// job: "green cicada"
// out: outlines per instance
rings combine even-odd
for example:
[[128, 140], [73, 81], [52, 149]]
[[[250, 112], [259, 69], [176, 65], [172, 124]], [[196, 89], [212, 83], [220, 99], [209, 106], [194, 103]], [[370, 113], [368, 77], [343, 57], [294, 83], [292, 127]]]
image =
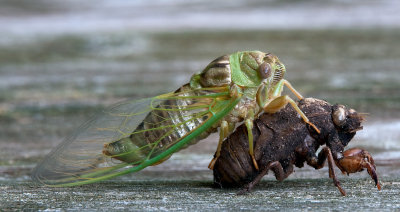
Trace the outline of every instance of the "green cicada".
[[176, 91], [151, 98], [133, 101], [127, 101], [108, 108], [99, 115], [80, 126], [76, 132], [67, 138], [48, 155], [35, 169], [33, 173], [33, 179], [45, 184], [55, 186], [71, 186], [91, 183], [142, 170], [147, 166], [156, 165], [168, 159], [173, 153], [206, 137], [220, 128], [220, 139], [214, 159], [210, 163], [209, 168], [212, 168], [219, 155], [222, 142], [234, 129], [237, 123], [244, 121], [248, 129], [249, 145], [249, 153], [253, 160], [254, 166], [258, 168], [253, 151], [252, 127], [253, 119], [263, 112], [275, 113], [289, 102], [307, 123], [318, 130], [301, 111], [290, 97], [281, 95], [284, 84], [300, 99], [304, 98], [283, 77], [285, 73], [285, 67], [274, 54], [257, 51], [245, 51], [219, 57], [213, 61], [201, 72], [193, 75], [189, 83], [184, 85]]

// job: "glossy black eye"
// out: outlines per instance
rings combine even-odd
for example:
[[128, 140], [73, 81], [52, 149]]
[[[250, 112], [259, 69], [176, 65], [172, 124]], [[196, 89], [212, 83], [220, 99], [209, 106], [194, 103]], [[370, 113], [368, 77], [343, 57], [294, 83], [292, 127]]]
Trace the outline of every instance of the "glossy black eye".
[[258, 69], [259, 74], [261, 78], [265, 79], [271, 76], [271, 67], [269, 63], [265, 62], [261, 64]]

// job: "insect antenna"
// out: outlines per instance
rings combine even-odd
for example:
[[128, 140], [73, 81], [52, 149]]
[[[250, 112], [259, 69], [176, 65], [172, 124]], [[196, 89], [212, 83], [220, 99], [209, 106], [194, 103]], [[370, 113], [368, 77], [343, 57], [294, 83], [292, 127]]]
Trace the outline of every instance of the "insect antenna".
[[367, 117], [371, 114], [367, 113], [356, 113], [354, 114], [349, 114], [349, 117], [352, 118], [358, 119], [361, 123], [362, 122], [366, 121]]

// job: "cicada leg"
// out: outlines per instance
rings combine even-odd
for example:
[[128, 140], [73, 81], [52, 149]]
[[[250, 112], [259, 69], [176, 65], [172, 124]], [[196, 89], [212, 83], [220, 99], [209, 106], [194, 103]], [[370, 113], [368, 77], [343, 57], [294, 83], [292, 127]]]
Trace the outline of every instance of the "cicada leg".
[[295, 96], [296, 94], [296, 96], [299, 100], [303, 99], [303, 96], [295, 89], [294, 88], [287, 80], [283, 80], [283, 84], [287, 86], [285, 87], [288, 87]]
[[302, 118], [304, 121], [305, 122], [315, 129], [316, 133], [320, 133], [320, 130], [312, 123], [311, 123], [307, 117], [301, 110], [293, 99], [286, 95], [284, 95], [276, 98], [265, 106], [264, 107], [264, 111], [268, 113], [273, 113], [277, 112], [282, 108], [284, 107], [289, 103]]
[[219, 158], [222, 145], [222, 144], [224, 140], [229, 134], [230, 128], [228, 122], [224, 120], [224, 121], [221, 122], [220, 129], [220, 133], [219, 140], [216, 152], [215, 153], [214, 157], [211, 161], [208, 166], [208, 168], [212, 170], [214, 167], [215, 163], [217, 160]]
[[293, 171], [293, 165], [289, 165], [286, 169], [283, 168], [281, 163], [279, 161], [269, 162], [266, 166], [260, 168], [262, 169], [261, 170], [254, 179], [243, 187], [238, 193], [238, 195], [242, 195], [247, 193], [251, 191], [255, 185], [259, 183], [264, 176], [267, 175], [269, 170], [271, 170], [274, 172], [275, 176], [278, 181], [282, 181], [288, 177]]
[[330, 178], [332, 178], [334, 184], [339, 190], [344, 197], [346, 194], [345, 190], [342, 188], [340, 182], [337, 180], [334, 168], [334, 161], [331, 150], [327, 147], [325, 146], [318, 154], [318, 156], [317, 157], [314, 152], [313, 154], [308, 154], [307, 159], [307, 164], [315, 168], [316, 169], [321, 169], [325, 164], [326, 159], [328, 159], [329, 175]]
[[249, 116], [250, 117], [245, 120], [245, 125], [247, 129], [248, 133], [249, 147], [249, 153], [252, 159], [252, 161], [256, 170], [259, 170], [259, 168], [256, 160], [254, 154], [254, 146], [253, 135], [252, 131], [253, 127], [254, 113], [251, 109]]
[[[212, 170], [213, 169], [216, 162], [220, 155], [221, 147], [222, 149], [222, 144], [224, 140], [234, 128], [234, 125], [230, 125], [227, 121], [222, 121], [221, 125], [220, 126], [220, 133], [218, 145], [214, 157], [211, 161], [208, 166], [208, 168]], [[249, 153], [252, 159], [254, 166], [257, 170], [259, 170], [258, 165], [255, 159], [254, 153], [253, 136], [252, 132], [254, 116], [254, 112], [250, 111], [248, 115], [249, 118], [246, 118], [245, 123], [248, 132], [249, 146]]]

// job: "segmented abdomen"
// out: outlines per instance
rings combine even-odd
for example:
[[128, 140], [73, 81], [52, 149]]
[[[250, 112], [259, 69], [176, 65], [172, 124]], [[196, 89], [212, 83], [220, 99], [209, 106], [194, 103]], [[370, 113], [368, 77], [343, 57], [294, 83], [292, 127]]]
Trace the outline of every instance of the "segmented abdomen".
[[[224, 141], [221, 149], [220, 156], [216, 162], [213, 170], [214, 176], [214, 181], [215, 185], [223, 187], [238, 187], [243, 185], [253, 180], [258, 172], [254, 167], [252, 160], [248, 152], [249, 151], [248, 138], [248, 134], [246, 126], [242, 124], [226, 139]], [[254, 145], [257, 143], [261, 133], [256, 124], [252, 129]]]
[[[104, 154], [125, 162], [132, 163], [139, 163], [149, 157], [154, 157], [167, 149], [178, 140], [187, 135], [196, 128], [201, 125], [208, 116], [208, 108], [204, 107], [194, 108], [198, 105], [209, 106], [211, 100], [207, 98], [176, 98], [162, 101], [155, 109], [151, 111], [132, 133], [129, 137], [124, 138], [118, 141], [105, 145], [103, 152]], [[188, 83], [174, 92], [183, 97], [204, 95], [204, 91], [192, 90]], [[200, 136], [191, 141], [190, 145], [208, 136], [211, 132], [216, 131], [216, 128], [212, 128], [204, 132]]]

